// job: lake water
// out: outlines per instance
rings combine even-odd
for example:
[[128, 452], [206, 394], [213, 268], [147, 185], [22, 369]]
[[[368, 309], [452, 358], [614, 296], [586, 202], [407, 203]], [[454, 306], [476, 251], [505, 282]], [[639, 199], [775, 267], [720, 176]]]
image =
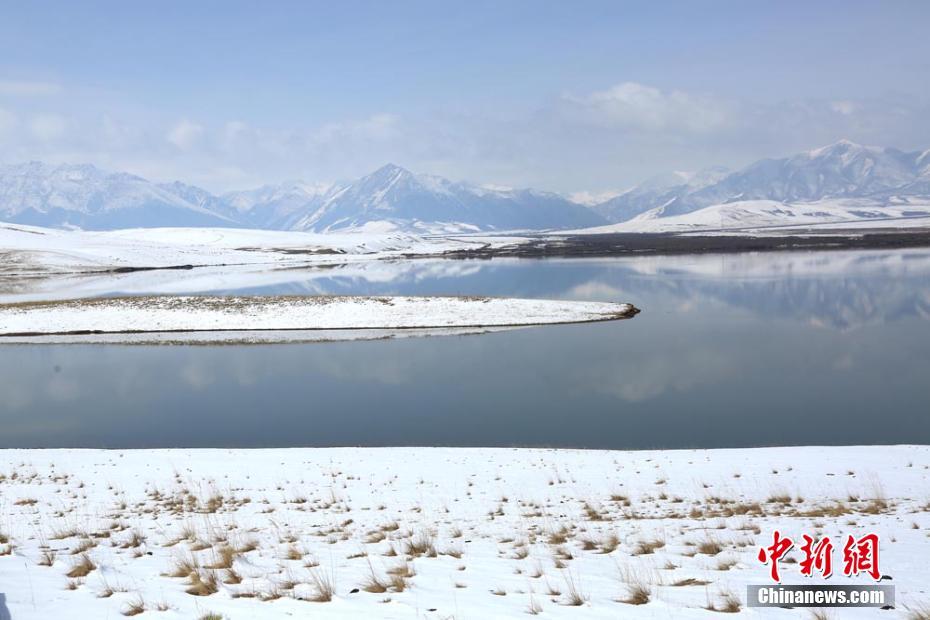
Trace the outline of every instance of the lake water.
[[466, 294], [627, 301], [644, 310], [632, 321], [530, 328], [480, 335], [316, 344], [187, 347], [74, 345], [0, 347], [0, 447], [133, 447], [401, 445], [540, 446], [607, 448], [738, 447], [764, 445], [930, 443], [930, 251], [901, 251], [621, 258], [617, 259], [380, 263], [358, 268], [252, 276], [221, 293]]

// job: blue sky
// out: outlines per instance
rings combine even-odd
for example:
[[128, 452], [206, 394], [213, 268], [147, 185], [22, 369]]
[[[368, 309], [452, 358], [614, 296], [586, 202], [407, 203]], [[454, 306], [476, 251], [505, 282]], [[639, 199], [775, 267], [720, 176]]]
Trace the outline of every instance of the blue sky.
[[415, 170], [486, 183], [534, 186], [567, 193], [619, 189], [652, 174], [719, 164], [738, 166], [760, 157], [783, 155], [843, 138], [907, 148], [930, 148], [930, 3], [922, 2], [432, 2], [172, 2], [5, 3], [0, 21], [0, 161], [85, 161], [160, 179], [179, 178], [218, 190], [298, 177], [313, 181], [357, 176], [390, 160]]

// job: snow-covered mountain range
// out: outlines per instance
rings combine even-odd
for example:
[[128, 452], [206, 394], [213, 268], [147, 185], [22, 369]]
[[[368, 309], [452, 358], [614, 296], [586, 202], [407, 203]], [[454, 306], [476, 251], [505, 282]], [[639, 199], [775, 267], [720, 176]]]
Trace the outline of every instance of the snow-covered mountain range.
[[49, 227], [73, 227], [92, 230], [163, 226], [225, 226], [320, 232], [364, 228], [422, 231], [445, 230], [462, 231], [585, 227], [608, 223], [605, 218], [556, 194], [529, 190], [487, 188], [414, 173], [390, 164], [358, 180], [331, 185], [312, 185], [294, 182], [219, 195], [180, 182], [157, 184], [131, 174], [105, 172], [91, 165], [51, 165], [34, 162], [25, 164], [0, 167], [0, 220]]
[[585, 206], [556, 194], [533, 190], [485, 187], [412, 172], [389, 164], [357, 180], [324, 185], [291, 182], [218, 195], [185, 183], [155, 183], [128, 173], [103, 171], [91, 165], [51, 165], [35, 162], [0, 167], [0, 220], [49, 227], [73, 227], [98, 230], [133, 227], [176, 226], [219, 226], [324, 232], [356, 229], [416, 232], [592, 229], [596, 232], [681, 230], [924, 217], [930, 217], [930, 150], [906, 152], [891, 148], [866, 146], [844, 141], [782, 159], [763, 159], [734, 172], [717, 166], [694, 173], [676, 172], [652, 178], [600, 204]]
[[763, 159], [735, 172], [713, 167], [692, 176], [681, 176], [642, 184], [593, 208], [618, 225], [603, 230], [634, 231], [687, 230], [696, 228], [788, 225], [794, 223], [834, 222], [930, 216], [930, 151], [904, 152], [896, 149], [860, 145], [844, 139], [834, 144], [782, 159]]

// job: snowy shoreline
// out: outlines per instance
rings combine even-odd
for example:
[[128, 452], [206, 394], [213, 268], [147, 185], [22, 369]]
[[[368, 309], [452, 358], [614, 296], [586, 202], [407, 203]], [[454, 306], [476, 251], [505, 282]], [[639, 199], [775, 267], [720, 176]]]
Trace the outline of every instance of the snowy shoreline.
[[[745, 585], [768, 583], [768, 569], [755, 558], [759, 547], [770, 544], [774, 528], [799, 540], [804, 533], [841, 538], [873, 531], [881, 536], [881, 571], [897, 589], [897, 609], [882, 615], [901, 618], [927, 604], [930, 509], [927, 496], [930, 446], [854, 446], [658, 451], [598, 451], [541, 449], [399, 448], [84, 450], [0, 449], [0, 586], [12, 618], [116, 617], [137, 610], [152, 618], [198, 618], [210, 612], [237, 617], [283, 618], [307, 614], [322, 618], [446, 618], [525, 617], [531, 609], [556, 618], [712, 618], [733, 601], [750, 615], [779, 618], [810, 618], [804, 609], [745, 609]], [[781, 563], [784, 583], [825, 583], [800, 576], [797, 563]], [[842, 617], [871, 618], [875, 609], [843, 610]], [[829, 583], [869, 583], [838, 574]], [[796, 562], [801, 556], [797, 547], [788, 554]]]
[[63, 335], [162, 333], [217, 331], [368, 330], [510, 327], [615, 320], [633, 317], [639, 311], [630, 304], [484, 297], [401, 297], [335, 296], [264, 296], [256, 297], [161, 296], [145, 297], [91, 298], [65, 301], [39, 302], [0, 305], [0, 338]]

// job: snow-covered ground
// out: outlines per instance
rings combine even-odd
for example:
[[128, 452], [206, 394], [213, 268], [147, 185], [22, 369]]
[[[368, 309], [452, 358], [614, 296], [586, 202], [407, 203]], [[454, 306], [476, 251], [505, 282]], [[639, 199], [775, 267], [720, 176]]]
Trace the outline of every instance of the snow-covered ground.
[[[227, 618], [521, 618], [532, 612], [554, 618], [713, 618], [727, 604], [752, 617], [812, 618], [806, 609], [746, 609], [746, 584], [769, 584], [769, 568], [757, 561], [758, 548], [771, 544], [773, 529], [799, 541], [803, 534], [831, 537], [838, 545], [831, 584], [875, 583], [868, 577], [849, 578], [842, 575], [842, 539], [873, 532], [880, 535], [880, 570], [896, 588], [897, 609], [880, 615], [899, 619], [929, 603], [927, 555], [930, 551], [930, 447], [895, 447], [816, 447], [642, 452], [504, 449], [383, 448], [231, 450], [0, 450], [0, 588], [12, 619], [103, 618], [138, 612], [145, 618], [200, 618], [212, 612]], [[780, 565], [783, 583], [825, 583], [799, 575], [797, 546]], [[826, 615], [831, 618], [873, 618], [877, 611], [859, 608]]]
[[310, 265], [321, 265], [430, 254], [487, 242], [437, 238], [427, 239], [403, 233], [338, 233], [321, 234], [259, 230], [208, 228], [164, 228], [132, 229], [98, 232], [61, 230], [0, 223], [0, 275], [34, 276], [55, 273], [83, 273], [103, 270], [181, 266], [262, 266], [282, 268]]
[[554, 233], [560, 234], [649, 233], [729, 230], [747, 233], [768, 229], [826, 226], [844, 228], [848, 226], [867, 228], [930, 228], [930, 200], [902, 200], [900, 204], [884, 205], [865, 199], [825, 199], [816, 202], [800, 203], [786, 203], [770, 200], [741, 201], [715, 205], [681, 215], [663, 216], [662, 208], [654, 209], [627, 221], [599, 227]]
[[478, 297], [428, 297], [302, 296], [202, 297], [162, 296], [145, 297], [99, 298], [64, 301], [0, 305], [0, 338], [34, 336], [61, 334], [107, 333], [300, 330], [403, 329], [499, 327], [599, 321], [626, 318], [637, 312], [630, 304], [598, 302]]

